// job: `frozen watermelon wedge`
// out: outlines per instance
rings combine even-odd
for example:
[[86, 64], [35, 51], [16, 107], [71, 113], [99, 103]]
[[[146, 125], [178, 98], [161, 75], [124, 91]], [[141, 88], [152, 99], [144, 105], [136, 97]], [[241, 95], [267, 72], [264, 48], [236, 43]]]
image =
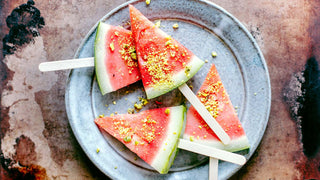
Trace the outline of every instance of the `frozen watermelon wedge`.
[[233, 106], [225, 89], [222, 83], [216, 68], [215, 65], [212, 65], [209, 72], [206, 77], [200, 89], [197, 94], [197, 96], [204, 105], [229, 136], [231, 140], [229, 144], [225, 145], [220, 141], [216, 135], [208, 126], [198, 113], [192, 105], [187, 112], [187, 119], [186, 126], [183, 138], [188, 140], [198, 142], [210, 146], [233, 152], [242, 150], [247, 149], [250, 147], [247, 137]]
[[162, 108], [143, 111], [137, 114], [125, 114], [108, 117], [104, 117], [96, 119], [95, 122], [98, 126], [116, 138], [128, 147], [132, 151], [138, 155], [142, 159], [160, 173], [163, 174], [167, 173], [173, 162], [177, 151], [177, 146], [184, 122], [185, 106], [176, 106], [174, 107]]
[[178, 87], [190, 79], [200, 69], [204, 62], [197, 57], [189, 50], [182, 45], [163, 31], [157, 27], [132, 5], [129, 5], [131, 24], [131, 29], [135, 40], [139, 66], [143, 84], [148, 99], [154, 98], [170, 91]]
[[118, 26], [114, 26], [106, 24], [107, 23], [100, 22], [98, 26], [96, 35], [94, 48], [95, 56], [94, 55], [95, 63], [95, 68], [97, 80], [100, 90], [103, 95], [110, 92], [115, 91], [121, 88], [129, 85], [141, 79], [135, 50], [135, 46], [131, 31], [130, 31]]

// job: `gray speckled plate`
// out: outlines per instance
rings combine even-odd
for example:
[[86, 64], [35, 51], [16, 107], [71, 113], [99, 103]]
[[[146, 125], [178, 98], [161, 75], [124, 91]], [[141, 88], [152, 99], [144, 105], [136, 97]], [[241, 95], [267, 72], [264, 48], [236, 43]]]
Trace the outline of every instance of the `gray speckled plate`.
[[[251, 148], [245, 155], [248, 160], [259, 144], [264, 133], [268, 120], [271, 101], [271, 94], [268, 70], [262, 54], [253, 38], [241, 23], [220, 7], [210, 2], [195, 0], [152, 0], [150, 5], [146, 6], [145, 1], [133, 1], [120, 6], [106, 15], [100, 20], [110, 24], [128, 26], [129, 17], [128, 4], [131, 3], [151, 20], [161, 20], [161, 28], [196, 54], [199, 58], [209, 61], [201, 69], [188, 83], [194, 87], [194, 93], [199, 89], [212, 63], [216, 65], [222, 80], [234, 106], [238, 106], [238, 114], [250, 142]], [[94, 118], [101, 114], [126, 113], [129, 107], [133, 107], [134, 103], [139, 101], [138, 97], [145, 97], [143, 90], [142, 83], [138, 82], [115, 92], [102, 96], [99, 90], [95, 79], [94, 68], [73, 69], [67, 82], [66, 95], [66, 105], [69, 121], [75, 135], [81, 146], [90, 159], [100, 170], [113, 179], [208, 179], [208, 161], [207, 157], [180, 150], [169, 173], [161, 176], [117, 141], [107, 134], [100, 132], [94, 123]], [[152, 100], [144, 109], [183, 104], [185, 100], [178, 90], [174, 91]], [[94, 53], [93, 49], [96, 25], [87, 35], [74, 58], [92, 57]], [[241, 166], [225, 162], [219, 162], [219, 179], [226, 179], [239, 170]], [[174, 30], [171, 25], [178, 22], [179, 28]], [[216, 51], [218, 55], [215, 59], [211, 55], [211, 51]], [[155, 100], [165, 102], [161, 105], [156, 105]], [[95, 151], [99, 148], [100, 152]]]

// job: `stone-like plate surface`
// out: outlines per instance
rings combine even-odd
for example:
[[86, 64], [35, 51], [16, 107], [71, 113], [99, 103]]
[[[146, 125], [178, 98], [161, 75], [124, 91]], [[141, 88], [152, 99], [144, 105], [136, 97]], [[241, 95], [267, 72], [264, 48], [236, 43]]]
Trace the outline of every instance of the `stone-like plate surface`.
[[[121, 25], [128, 28], [129, 17], [128, 4], [132, 4], [151, 20], [161, 20], [161, 28], [196, 54], [199, 58], [209, 61], [201, 69], [188, 83], [192, 86], [195, 93], [200, 87], [212, 63], [216, 65], [224, 85], [231, 99], [233, 105], [237, 107], [238, 114], [248, 137], [251, 147], [248, 152], [241, 152], [249, 159], [259, 144], [264, 133], [269, 117], [271, 98], [269, 75], [265, 61], [255, 41], [243, 25], [230, 14], [217, 5], [205, 1], [181, 0], [153, 0], [148, 7], [144, 1], [130, 1], [109, 13], [100, 20], [113, 25]], [[132, 108], [134, 103], [139, 101], [138, 97], [146, 97], [143, 91], [142, 83], [138, 82], [113, 93], [101, 96], [95, 79], [94, 68], [72, 69], [67, 83], [66, 92], [66, 105], [69, 121], [73, 131], [82, 148], [91, 160], [100, 170], [113, 179], [204, 179], [208, 179], [208, 162], [206, 157], [184, 151], [179, 152], [170, 172], [165, 175], [160, 175], [113, 138], [99, 130], [94, 123], [94, 119], [101, 114], [108, 115], [112, 113], [126, 113], [128, 108]], [[175, 105], [186, 103], [187, 107], [190, 106], [177, 89], [169, 93], [150, 101], [144, 109]], [[79, 48], [75, 58], [92, 57], [94, 53], [93, 49], [96, 25], [94, 26]], [[219, 162], [219, 179], [227, 179], [242, 167], [240, 166], [224, 162]], [[179, 28], [175, 30], [171, 26], [175, 23], [179, 23]], [[211, 51], [216, 51], [218, 55], [214, 59], [211, 55]], [[158, 105], [153, 101], [162, 101], [163, 105]], [[99, 148], [100, 152], [95, 151]]]

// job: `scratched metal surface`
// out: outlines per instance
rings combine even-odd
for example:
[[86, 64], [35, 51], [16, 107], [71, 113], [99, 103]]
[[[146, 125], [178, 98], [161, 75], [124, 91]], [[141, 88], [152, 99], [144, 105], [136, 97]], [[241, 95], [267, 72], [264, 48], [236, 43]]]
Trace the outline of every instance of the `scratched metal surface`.
[[[41, 62], [72, 58], [85, 35], [94, 24], [108, 12], [126, 1], [94, 0], [80, 1], [66, 0], [62, 1], [36, 1], [34, 6], [39, 9], [46, 25], [36, 28], [40, 35], [33, 38], [27, 33], [20, 38], [26, 38], [26, 43], [22, 45], [17, 45], [12, 55], [1, 52], [0, 72], [1, 80], [1, 123], [1, 179], [18, 179], [24, 178], [53, 179], [57, 178], [64, 179], [105, 179], [104, 175], [93, 165], [83, 152], [75, 139], [69, 126], [65, 110], [64, 100], [65, 84], [68, 72], [64, 71], [47, 73], [40, 73], [37, 69], [37, 65]], [[320, 3], [316, 0], [306, 1], [295, 0], [291, 1], [281, 0], [277, 1], [265, 0], [250, 1], [218, 0], [213, 2], [224, 8], [242, 22], [255, 38], [265, 57], [270, 74], [272, 91], [272, 104], [268, 127], [259, 147], [247, 164], [230, 179], [320, 179], [319, 167], [320, 157], [319, 152], [311, 156], [306, 156], [303, 151], [303, 145], [301, 141], [301, 132], [288, 107], [288, 102], [284, 96], [291, 88], [292, 76], [304, 70], [308, 58], [314, 55], [319, 62], [320, 57], [319, 42]], [[13, 9], [26, 2], [21, 0], [0, 1], [0, 19], [1, 27], [0, 36], [2, 40], [10, 30], [5, 21]], [[28, 22], [28, 17], [23, 20]], [[29, 43], [28, 38], [33, 39]]]

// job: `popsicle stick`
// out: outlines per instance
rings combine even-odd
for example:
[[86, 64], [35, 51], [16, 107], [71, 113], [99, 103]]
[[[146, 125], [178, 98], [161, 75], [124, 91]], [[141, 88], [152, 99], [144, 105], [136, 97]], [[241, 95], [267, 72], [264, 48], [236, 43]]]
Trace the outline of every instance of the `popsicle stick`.
[[78, 68], [87, 67], [93, 67], [94, 65], [94, 57], [90, 57], [88, 58], [73, 59], [65, 60], [55, 61], [40, 63], [39, 66], [39, 70], [43, 72], [52, 71], [62, 70]]
[[178, 144], [178, 148], [183, 149], [189, 151], [207, 156], [221, 160], [229, 162], [236, 164], [241, 165], [245, 164], [246, 160], [246, 159], [244, 156], [219, 149], [203, 145], [198, 143], [192, 142], [189, 141], [184, 139], [180, 139]]
[[212, 116], [201, 102], [188, 86], [185, 83], [179, 87], [179, 89], [182, 93], [188, 100], [190, 102], [200, 115], [205, 121], [211, 129], [212, 129], [222, 142], [224, 144], [229, 144], [230, 142], [230, 138], [228, 135], [222, 128], [218, 123]]
[[218, 164], [219, 160], [215, 158], [211, 158], [210, 156], [209, 163], [209, 180], [218, 180]]

